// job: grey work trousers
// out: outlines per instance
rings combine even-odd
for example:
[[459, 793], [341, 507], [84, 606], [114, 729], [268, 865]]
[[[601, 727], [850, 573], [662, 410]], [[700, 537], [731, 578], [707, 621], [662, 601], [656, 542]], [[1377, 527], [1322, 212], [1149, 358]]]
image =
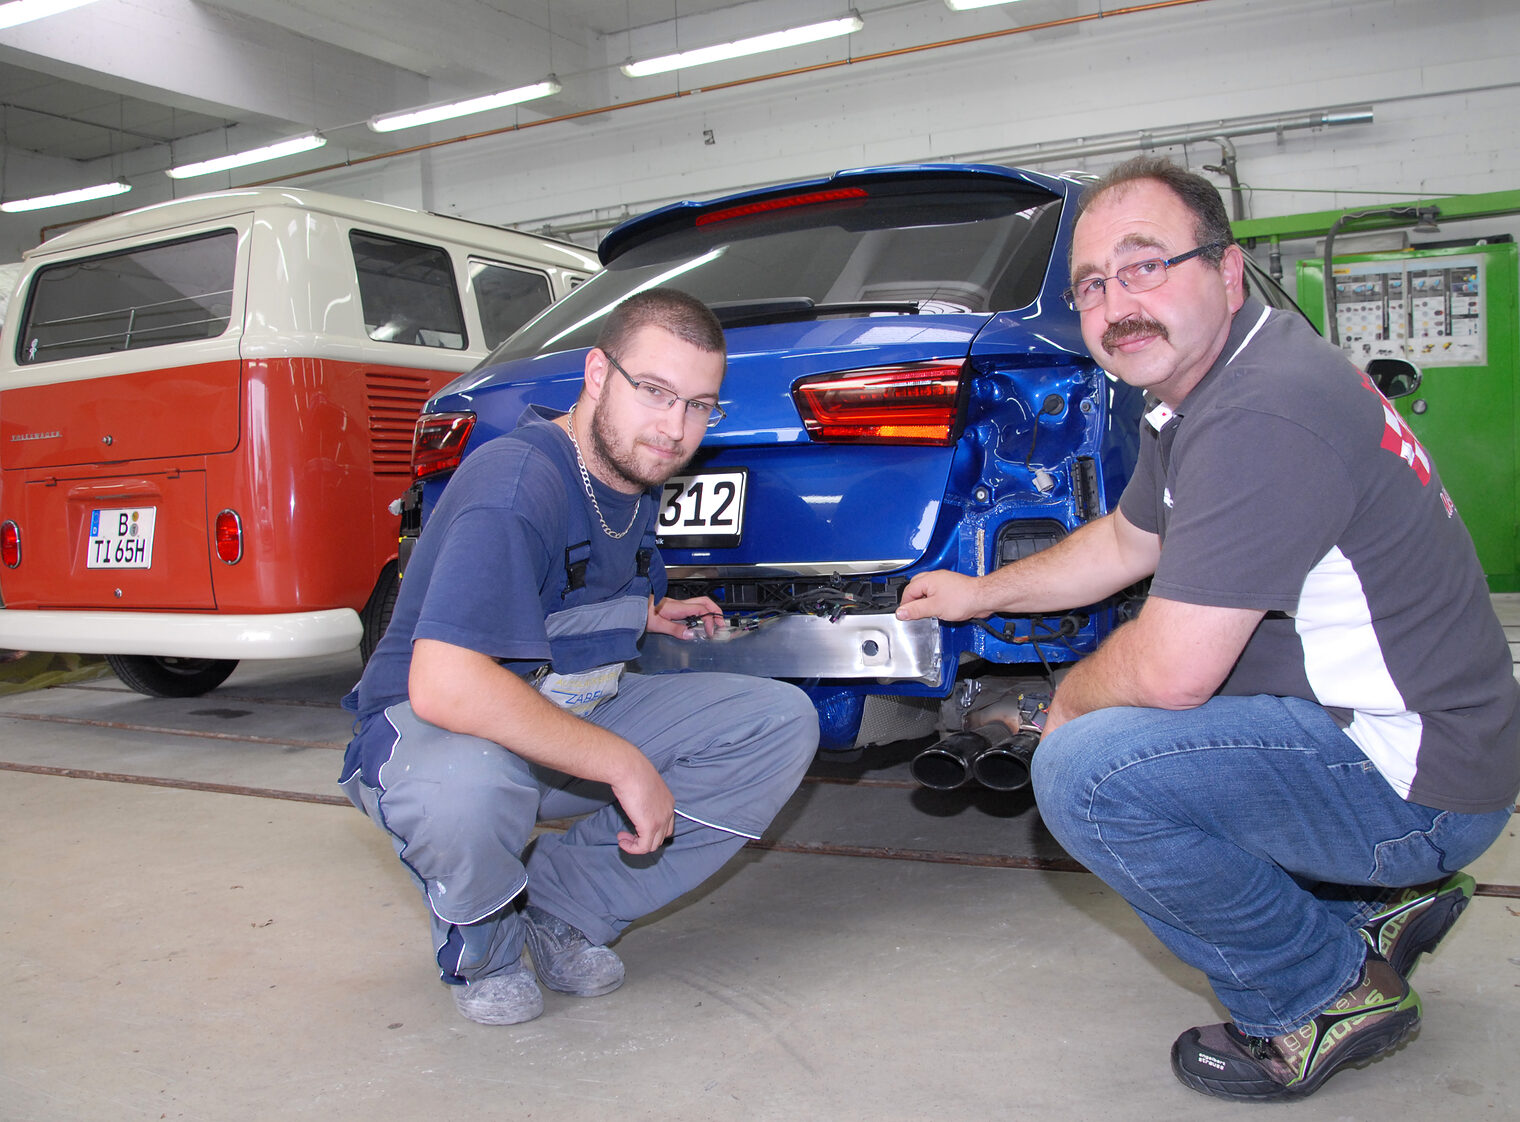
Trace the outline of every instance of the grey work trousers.
[[[350, 799], [389, 834], [399, 857], [418, 883], [429, 903], [436, 954], [445, 981], [457, 984], [489, 976], [511, 966], [520, 956], [524, 933], [514, 899], [526, 889], [526, 900], [580, 929], [593, 943], [608, 944], [630, 923], [695, 888], [766, 827], [798, 785], [817, 747], [817, 715], [806, 695], [788, 684], [742, 675], [691, 673], [653, 676], [624, 674], [617, 694], [585, 718], [631, 742], [652, 762], [675, 796], [677, 821], [674, 836], [653, 855], [628, 855], [617, 846], [617, 832], [629, 827], [609, 788], [529, 763], [493, 742], [450, 732], [415, 717], [408, 702], [392, 706], [380, 718], [395, 737], [374, 789], [357, 772], [342, 786]], [[582, 816], [563, 834], [543, 833], [523, 860], [535, 824], [540, 820]], [[359, 735], [383, 734], [366, 727]]]

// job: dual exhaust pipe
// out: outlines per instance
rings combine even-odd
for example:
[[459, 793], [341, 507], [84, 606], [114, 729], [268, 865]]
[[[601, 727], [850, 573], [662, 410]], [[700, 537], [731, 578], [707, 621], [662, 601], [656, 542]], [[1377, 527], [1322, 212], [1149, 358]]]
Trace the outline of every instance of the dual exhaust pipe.
[[1042, 733], [1036, 728], [1026, 727], [1010, 733], [1007, 726], [998, 721], [982, 727], [989, 731], [997, 728], [1002, 734], [995, 741], [979, 731], [964, 730], [953, 733], [922, 751], [910, 763], [911, 774], [918, 783], [933, 790], [950, 791], [974, 781], [991, 790], [1010, 792], [1023, 789], [1031, 783], [1031, 760]]

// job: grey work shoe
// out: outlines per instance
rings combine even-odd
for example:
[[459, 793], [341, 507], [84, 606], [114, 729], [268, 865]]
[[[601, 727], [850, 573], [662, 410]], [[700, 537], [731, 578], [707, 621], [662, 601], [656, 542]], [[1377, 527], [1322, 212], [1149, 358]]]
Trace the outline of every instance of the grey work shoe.
[[539, 1016], [544, 1010], [543, 996], [530, 969], [520, 959], [514, 966], [503, 972], [460, 986], [451, 986], [459, 1013], [468, 1019], [484, 1025], [509, 1025], [529, 1021]]
[[582, 932], [565, 921], [530, 904], [525, 907], [523, 914], [526, 941], [539, 981], [550, 989], [575, 996], [592, 997], [612, 992], [624, 982], [624, 967], [619, 957], [609, 948], [591, 943]]

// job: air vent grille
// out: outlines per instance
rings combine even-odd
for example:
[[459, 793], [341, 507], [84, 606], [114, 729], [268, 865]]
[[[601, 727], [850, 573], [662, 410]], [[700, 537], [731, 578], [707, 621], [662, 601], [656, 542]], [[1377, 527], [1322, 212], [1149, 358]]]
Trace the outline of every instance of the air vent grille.
[[393, 372], [372, 372], [366, 376], [366, 400], [373, 470], [380, 475], [410, 476], [410, 457], [415, 423], [430, 392], [428, 379], [424, 375]]

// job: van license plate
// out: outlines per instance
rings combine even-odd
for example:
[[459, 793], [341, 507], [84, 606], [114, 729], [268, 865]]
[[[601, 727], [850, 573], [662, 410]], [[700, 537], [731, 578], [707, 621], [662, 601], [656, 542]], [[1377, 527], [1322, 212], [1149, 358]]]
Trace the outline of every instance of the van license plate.
[[673, 477], [665, 483], [657, 528], [657, 537], [661, 545], [676, 548], [732, 547], [740, 543], [743, 525], [747, 469], [738, 469]]
[[156, 507], [97, 509], [92, 511], [87, 546], [87, 568], [151, 568]]

